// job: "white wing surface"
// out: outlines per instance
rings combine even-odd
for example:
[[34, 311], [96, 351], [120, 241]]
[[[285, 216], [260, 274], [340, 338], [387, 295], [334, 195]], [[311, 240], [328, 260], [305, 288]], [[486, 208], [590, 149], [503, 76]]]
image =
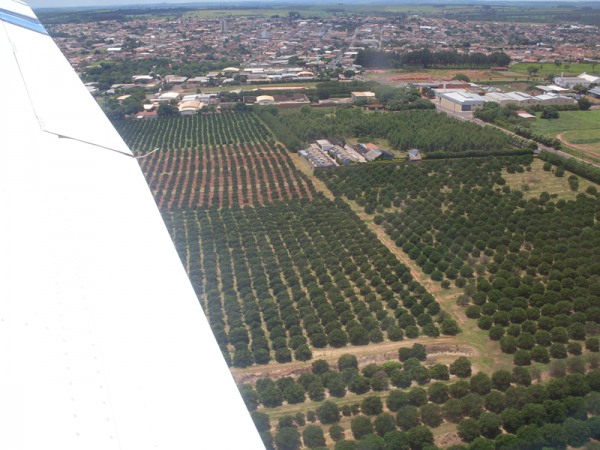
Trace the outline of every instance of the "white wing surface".
[[0, 395], [0, 449], [253, 449], [264, 448], [211, 332], [138, 165], [127, 148], [27, 5], [13, 0], [0, 0], [0, 78], [3, 94], [0, 116]]

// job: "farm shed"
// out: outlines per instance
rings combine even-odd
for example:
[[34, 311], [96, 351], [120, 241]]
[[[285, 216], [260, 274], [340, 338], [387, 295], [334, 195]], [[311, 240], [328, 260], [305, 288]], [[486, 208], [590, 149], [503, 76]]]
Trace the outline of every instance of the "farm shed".
[[592, 96], [593, 98], [600, 99], [600, 87], [596, 87], [592, 89], [591, 88], [588, 92], [588, 95]]
[[256, 103], [260, 105], [267, 105], [275, 103], [273, 102], [275, 101], [273, 96], [267, 95], [261, 95], [256, 97]]
[[541, 94], [543, 95], [536, 96], [535, 99], [538, 100], [538, 103], [544, 105], [571, 105], [577, 103], [573, 98], [560, 95], [552, 94]]
[[379, 149], [370, 149], [363, 155], [366, 160], [369, 161], [375, 161], [383, 158], [383, 152]]
[[191, 115], [195, 114], [204, 106], [200, 101], [196, 100], [188, 100], [190, 101], [185, 101], [180, 104], [179, 107], [179, 112], [182, 116], [187, 115]]
[[511, 104], [523, 105], [524, 104], [533, 104], [537, 103], [534, 97], [528, 94], [521, 92], [516, 91], [505, 93], [495, 92], [489, 93], [485, 95], [485, 99], [491, 101], [498, 103], [502, 105]]
[[181, 76], [175, 75], [166, 75], [164, 78], [165, 82], [173, 84], [179, 84], [184, 83], [187, 81], [188, 77]]
[[329, 168], [339, 166], [336, 162], [316, 145], [314, 143], [306, 149], [299, 152], [300, 155], [307, 159], [310, 164], [315, 168]]
[[179, 100], [180, 96], [180, 94], [176, 92], [165, 92], [158, 97], [157, 101], [163, 103], [167, 103], [173, 100]]
[[563, 88], [559, 86], [553, 84], [551, 85], [546, 85], [548, 86], [541, 85], [537, 85], [536, 88], [544, 93], [557, 93], [557, 94], [561, 92], [568, 91], [568, 89]]
[[376, 99], [375, 98], [375, 93], [368, 91], [364, 91], [366, 92], [351, 92], [351, 98], [353, 102], [364, 100]]
[[418, 161], [422, 160], [422, 157], [419, 150], [417, 149], [410, 149], [408, 152], [408, 159], [411, 161]]
[[330, 150], [333, 146], [333, 144], [328, 140], [323, 139], [321, 140], [317, 140], [316, 142], [322, 151], [326, 151]]

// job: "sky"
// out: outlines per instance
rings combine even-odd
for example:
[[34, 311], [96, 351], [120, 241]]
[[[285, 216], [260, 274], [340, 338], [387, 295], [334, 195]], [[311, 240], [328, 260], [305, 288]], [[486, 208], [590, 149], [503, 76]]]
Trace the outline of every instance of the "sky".
[[188, 3], [194, 0], [24, 0], [33, 8], [63, 7], [86, 6], [103, 6], [120, 5], [143, 4], [166, 4]]
[[[199, 1], [203, 2], [214, 2], [218, 4], [222, 4], [224, 0], [23, 0], [33, 8], [68, 7], [112, 6], [119, 5], [162, 4], [180, 4], [191, 3]], [[414, 0], [413, 4], [419, 4], [419, 0]], [[567, 0], [565, 1], [572, 2], [576, 0]]]

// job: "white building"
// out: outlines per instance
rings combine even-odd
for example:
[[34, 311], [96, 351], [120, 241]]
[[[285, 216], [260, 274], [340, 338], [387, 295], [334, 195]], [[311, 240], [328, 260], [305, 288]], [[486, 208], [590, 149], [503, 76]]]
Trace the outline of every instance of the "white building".
[[200, 109], [204, 106], [200, 101], [196, 100], [191, 100], [187, 101], [183, 101], [179, 106], [179, 113], [183, 116], [188, 115], [192, 115], [197, 114]]
[[162, 93], [158, 98], [157, 101], [161, 103], [168, 103], [174, 100], [179, 100], [180, 98], [180, 94], [176, 92], [164, 92], [166, 93]]
[[375, 93], [369, 91], [365, 91], [363, 92], [351, 92], [351, 97], [353, 102], [364, 100], [368, 100], [375, 99]]
[[523, 105], [533, 104], [537, 102], [534, 97], [528, 94], [521, 92], [516, 91], [507, 93], [495, 92], [489, 93], [484, 96], [487, 101], [492, 101], [504, 105], [508, 104]]
[[177, 84], [185, 83], [187, 81], [188, 77], [179, 76], [175, 75], [167, 75], [163, 78], [166, 83]]
[[571, 89], [577, 85], [581, 85], [587, 87], [591, 84], [600, 82], [600, 76], [590, 75], [584, 72], [580, 75], [576, 77], [566, 77], [562, 76], [554, 78], [554, 83], [564, 88]]
[[535, 97], [539, 105], [540, 104], [545, 105], [571, 105], [576, 104], [576, 100], [572, 98], [556, 94], [543, 94]]
[[564, 88], [561, 87], [554, 84], [550, 84], [552, 85], [543, 86], [545, 85], [540, 85], [536, 86], [536, 88], [544, 93], [554, 93], [558, 94], [562, 92], [568, 91], [568, 89]]
[[274, 97], [269, 95], [261, 95], [256, 97], [256, 103], [260, 105], [269, 105], [274, 103]]
[[440, 105], [444, 108], [454, 112], [467, 112], [482, 108], [486, 101], [483, 96], [465, 91], [458, 91], [456, 92], [450, 92], [442, 94]]
[[326, 152], [331, 149], [333, 148], [333, 144], [329, 141], [324, 139], [320, 140], [315, 141], [322, 151]]

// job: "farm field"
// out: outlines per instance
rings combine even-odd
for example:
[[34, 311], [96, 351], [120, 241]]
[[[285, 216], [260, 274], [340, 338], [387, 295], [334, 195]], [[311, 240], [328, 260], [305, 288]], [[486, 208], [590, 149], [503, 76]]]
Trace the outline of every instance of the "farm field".
[[[375, 15], [395, 13], [418, 14], [429, 14], [442, 13], [444, 9], [429, 5], [377, 5], [366, 7], [362, 5], [340, 5], [323, 6], [319, 5], [295, 5], [292, 7], [277, 7], [270, 6], [262, 8], [210, 8], [196, 10], [185, 14], [186, 17], [209, 18], [216, 17], [239, 16], [266, 16], [271, 17], [275, 15], [287, 18], [289, 13], [293, 11], [299, 13], [303, 16], [312, 17], [320, 17], [339, 16], [356, 14], [363, 15]], [[456, 11], [461, 11], [465, 8], [461, 8]]]
[[219, 145], [274, 141], [271, 134], [255, 115], [249, 112], [224, 112], [219, 114], [211, 114], [186, 117], [165, 118], [155, 121], [140, 121], [126, 120], [115, 123], [115, 127], [132, 150], [143, 154], [159, 148], [163, 151], [167, 150], [193, 148], [201, 146], [207, 146], [211, 147]]
[[[589, 63], [568, 63], [558, 67], [553, 63], [517, 63], [510, 66], [508, 70], [502, 71], [495, 71], [487, 69], [424, 69], [418, 70], [410, 69], [404, 70], [400, 69], [366, 70], [366, 79], [394, 85], [399, 82], [424, 82], [442, 79], [451, 79], [458, 74], [465, 74], [471, 81], [485, 84], [489, 83], [495, 86], [505, 85], [508, 89], [511, 85], [515, 85], [513, 90], [527, 90], [529, 83], [540, 84], [550, 75], [559, 75], [563, 72], [565, 76], [576, 76], [584, 72], [592, 73], [599, 67]], [[538, 67], [539, 71], [531, 78], [527, 69], [532, 66]], [[520, 82], [528, 84], [519, 86]]]
[[559, 119], [549, 120], [537, 120], [531, 124], [534, 132], [557, 138], [564, 142], [565, 144], [575, 150], [574, 154], [582, 153], [592, 158], [600, 159], [600, 129], [598, 125], [600, 124], [600, 110], [591, 110], [587, 111], [561, 111]]
[[202, 207], [251, 206], [303, 198], [312, 198], [313, 194], [312, 184], [294, 167], [286, 150], [278, 145], [264, 142], [254, 144], [250, 143], [223, 145], [215, 147], [180, 149], [153, 153], [149, 157], [139, 160], [160, 210], [191, 209]]
[[[488, 331], [490, 340], [499, 341], [503, 352], [514, 355], [516, 365], [529, 365], [532, 361], [547, 362], [552, 358], [562, 357], [572, 347], [577, 352], [581, 345], [576, 342], [594, 334], [597, 317], [589, 315], [591, 304], [575, 302], [574, 290], [584, 296], [596, 294], [599, 276], [597, 264], [600, 233], [594, 225], [600, 206], [597, 190], [591, 186], [573, 200], [558, 199], [558, 194], [543, 192], [536, 198], [525, 199], [521, 191], [510, 189], [502, 175], [504, 169], [510, 174], [531, 171], [532, 157], [521, 157], [439, 162], [432, 161], [417, 168], [405, 165], [369, 167], [331, 172], [322, 172], [321, 176], [336, 195], [354, 199], [369, 213], [375, 212], [392, 240], [433, 279], [447, 286], [453, 284], [466, 290], [462, 299], [468, 318], [477, 319], [478, 328]], [[538, 337], [560, 334], [559, 340], [541, 341]], [[528, 341], [524, 348], [518, 343], [524, 340]], [[570, 223], [568, 229], [560, 224]]]
[[[327, 447], [332, 448], [425, 448], [432, 443], [444, 449], [455, 444], [501, 444], [506, 434], [524, 443], [528, 436], [520, 429], [533, 424], [541, 430], [544, 446], [583, 445], [592, 434], [572, 431], [597, 427], [593, 405], [600, 387], [598, 327], [600, 306], [598, 288], [598, 196], [587, 180], [556, 176], [556, 167], [544, 170], [544, 163], [530, 156], [434, 160], [413, 164], [395, 162], [344, 168], [313, 174], [285, 149], [257, 115], [249, 111], [160, 121], [153, 128], [141, 122], [119, 124], [125, 138], [138, 154], [161, 148], [140, 162], [204, 311], [267, 448]], [[304, 126], [327, 126], [346, 131], [377, 115], [329, 112], [305, 118]], [[571, 408], [569, 413], [551, 423], [537, 398], [552, 399], [555, 408]], [[284, 111], [280, 118], [284, 124], [299, 112]], [[379, 130], [380, 142], [389, 142], [388, 135]], [[531, 421], [532, 410], [540, 420]], [[452, 129], [454, 121], [442, 124]]]
[[[502, 444], [504, 431], [509, 434], [513, 448], [525, 448], [530, 438], [525, 432], [537, 432], [537, 443], [542, 442], [555, 449], [568, 444], [579, 448], [589, 440], [588, 435], [580, 434], [581, 429], [593, 429], [593, 437], [599, 422], [597, 417], [586, 418], [584, 412], [593, 408], [584, 406], [597, 399], [597, 393], [588, 390], [599, 388], [594, 380], [600, 373], [596, 368], [588, 371], [585, 359], [572, 359], [583, 362], [583, 370], [556, 373], [548, 384], [533, 384], [527, 369], [518, 368], [514, 372], [499, 370], [490, 375], [472, 372], [467, 358], [459, 357], [449, 364], [437, 364], [427, 367], [422, 358], [422, 348], [415, 346], [399, 354], [399, 360], [359, 367], [351, 354], [345, 354], [333, 365], [321, 360], [315, 362], [308, 371], [297, 377], [284, 377], [277, 380], [259, 379], [255, 388], [248, 385], [242, 386], [242, 394], [268, 448], [272, 448], [273, 437], [270, 430], [274, 421], [279, 431], [274, 438], [276, 448], [289, 448], [283, 444], [290, 441], [297, 432], [298, 448], [301, 436], [306, 447], [325, 446], [338, 449], [353, 448], [426, 448], [434, 443], [442, 449], [460, 443], [474, 449], [483, 442]], [[563, 408], [570, 404], [579, 404], [578, 417], [564, 420], [548, 415], [546, 407]], [[555, 386], [563, 386], [562, 395], [556, 396]], [[531, 415], [533, 410], [542, 414], [534, 419]], [[338, 388], [345, 384], [349, 386], [348, 392]], [[539, 401], [540, 396], [549, 400]]]
[[140, 160], [140, 164], [161, 211], [184, 210], [206, 207], [228, 207], [265, 204], [274, 202], [313, 197], [314, 189], [307, 177], [295, 168], [287, 151], [280, 145], [275, 143], [273, 137], [253, 113], [232, 112], [185, 118], [162, 119], [150, 124], [140, 121], [125, 121], [117, 124], [120, 132], [130, 147], [140, 153], [145, 153], [157, 146], [159, 150]]
[[[186, 17], [210, 18], [245, 15], [250, 16], [271, 16], [287, 17], [290, 12], [297, 12], [306, 17], [350, 16], [354, 15], [377, 16], [396, 14], [440, 16], [478, 21], [549, 23], [580, 19], [582, 11], [575, 6], [568, 5], [550, 6], [545, 5], [524, 7], [520, 5], [495, 5], [491, 8], [486, 8], [479, 5], [445, 4], [375, 4], [367, 6], [356, 4], [339, 4], [333, 5], [296, 5], [288, 7], [275, 6], [247, 8], [205, 8], [186, 13]], [[598, 15], [598, 9], [589, 9], [584, 12], [588, 17], [591, 24]]]
[[528, 73], [528, 68], [532, 66], [539, 68], [539, 70], [536, 75], [537, 77], [544, 78], [553, 74], [558, 76], [562, 73], [566, 76], [577, 76], [584, 72], [593, 73], [598, 69], [598, 65], [590, 63], [565, 63], [559, 66], [553, 63], [517, 63], [510, 66], [510, 70], [514, 72], [526, 74]]
[[311, 201], [305, 200], [254, 208], [210, 209], [165, 214], [166, 220], [193, 284], [224, 353], [230, 354], [233, 367], [246, 367], [253, 363], [266, 364], [273, 360], [284, 363], [294, 359], [304, 361], [312, 358], [312, 350], [330, 346], [335, 348], [381, 342], [385, 340], [399, 341], [405, 337], [415, 338], [420, 335], [439, 336], [440, 332], [434, 320], [440, 310], [439, 306], [411, 275], [409, 270], [372, 236], [357, 216], [342, 202], [332, 202], [322, 197], [317, 197]]
[[512, 189], [522, 191], [525, 199], [538, 198], [542, 192], [548, 192], [554, 199], [575, 200], [579, 192], [584, 192], [591, 186], [596, 186], [595, 184], [583, 178], [579, 178], [577, 191], [571, 190], [567, 175], [559, 177], [555, 175], [555, 168], [551, 171], [547, 171], [543, 170], [544, 162], [536, 158], [531, 164], [531, 171], [508, 173], [505, 168], [502, 172], [502, 176], [506, 181], [507, 185]]
[[470, 81], [483, 83], [490, 82], [496, 84], [501, 82], [510, 83], [527, 80], [527, 72], [519, 72], [513, 71], [511, 66], [511, 70], [503, 71], [494, 71], [487, 69], [444, 69], [400, 70], [396, 69], [380, 70], [368, 70], [366, 75], [367, 79], [393, 85], [399, 82], [426, 82], [432, 80], [447, 79], [451, 79], [458, 74], [463, 74], [469, 77]]

